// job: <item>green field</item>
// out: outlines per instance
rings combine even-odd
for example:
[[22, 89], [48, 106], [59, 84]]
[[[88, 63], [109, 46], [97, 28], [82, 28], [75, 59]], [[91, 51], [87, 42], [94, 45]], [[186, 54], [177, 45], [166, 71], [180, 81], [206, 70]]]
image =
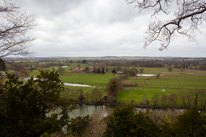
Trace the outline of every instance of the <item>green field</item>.
[[117, 77], [115, 76], [111, 73], [100, 74], [94, 73], [68, 73], [66, 74], [61, 76], [60, 79], [64, 82], [70, 83], [85, 84], [98, 87], [105, 87], [110, 79], [113, 77]]
[[[149, 98], [147, 99], [151, 99], [153, 95], [158, 94], [160, 95], [165, 94], [178, 93], [182, 90], [177, 88], [158, 87], [136, 87], [126, 90], [122, 90], [118, 95], [117, 100], [121, 101], [130, 102], [133, 100], [137, 102], [135, 103], [141, 103], [141, 101], [143, 97], [143, 95], [145, 95]], [[165, 91], [161, 91], [164, 89], [165, 89]]]
[[[111, 78], [116, 77], [115, 75], [110, 72], [104, 74], [92, 73], [72, 73], [70, 72], [70, 68], [75, 68], [77, 64], [75, 62], [73, 65], [67, 68], [65, 68], [63, 75], [60, 75], [60, 79], [65, 83], [69, 83], [82, 84], [89, 85], [93, 87], [81, 87], [65, 86], [66, 88], [75, 89], [73, 90], [79, 89], [83, 89], [85, 94], [86, 92], [90, 93], [94, 88], [94, 87], [101, 91], [102, 95], [104, 95], [106, 91], [105, 90], [107, 84]], [[35, 71], [30, 72], [30, 76], [36, 77], [37, 74], [39, 74], [39, 71], [37, 70], [33, 70]], [[42, 69], [45, 70], [53, 70], [53, 68], [54, 67], [55, 68], [58, 66], [53, 66], [53, 67], [45, 68]], [[81, 66], [83, 66], [82, 63]], [[86, 66], [85, 64], [84, 66]]]
[[178, 87], [193, 88], [206, 88], [206, 76], [202, 76], [190, 75], [186, 76], [182, 75], [170, 75], [161, 77], [158, 79], [156, 77], [152, 77], [145, 80], [146, 87], [147, 86], [155, 86], [162, 87], [160, 86], [167, 87], [175, 87], [180, 88]]
[[[90, 95], [92, 91], [95, 87], [92, 88], [88, 87], [79, 87], [65, 86], [65, 91], [60, 94], [64, 97], [71, 98], [67, 96], [69, 96], [67, 90], [70, 89], [75, 90], [82, 89], [84, 92], [84, 94], [89, 93]], [[98, 90], [102, 92], [101, 93], [103, 96], [105, 93], [105, 88], [103, 88], [99, 87]], [[91, 98], [87, 99], [90, 101], [91, 101]]]
[[[144, 74], [155, 74], [159, 73], [164, 76], [158, 78], [154, 76], [152, 77], [130, 77], [126, 80], [121, 81], [124, 83], [132, 83], [133, 85], [137, 84], [137, 87], [131, 87], [123, 88], [119, 93], [116, 99], [119, 101], [131, 102], [132, 99], [138, 103], [141, 102], [143, 95], [146, 95], [148, 99], [152, 99], [153, 95], [158, 94], [160, 95], [164, 94], [168, 95], [172, 93], [181, 94], [183, 87], [186, 91], [190, 91], [198, 89], [206, 89], [206, 71], [192, 70], [188, 69], [183, 71], [180, 69], [173, 69], [172, 72], [168, 72], [167, 68], [147, 67], [137, 67], [137, 69], [144, 69]], [[71, 73], [69, 69], [77, 67], [78, 63], [70, 63], [70, 67], [64, 69], [64, 73], [59, 77], [63, 82], [67, 83], [86, 84], [86, 85], [95, 86], [98, 90], [102, 92], [103, 96], [106, 92], [106, 86], [110, 79], [117, 76], [109, 72], [104, 74], [90, 73]], [[84, 93], [88, 92], [89, 94], [95, 87], [89, 88], [91, 87], [80, 87], [64, 86], [75, 90], [80, 88], [84, 90]], [[39, 73], [36, 69], [29, 74], [35, 77]], [[53, 70], [53, 68], [58, 69], [57, 65], [47, 68], [43, 68], [43, 70]], [[80, 68], [81, 67], [85, 68], [89, 64], [80, 64]], [[164, 92], [160, 91], [165, 88]], [[114, 66], [110, 66], [107, 68], [111, 68]], [[129, 67], [132, 68], [134, 67]]]

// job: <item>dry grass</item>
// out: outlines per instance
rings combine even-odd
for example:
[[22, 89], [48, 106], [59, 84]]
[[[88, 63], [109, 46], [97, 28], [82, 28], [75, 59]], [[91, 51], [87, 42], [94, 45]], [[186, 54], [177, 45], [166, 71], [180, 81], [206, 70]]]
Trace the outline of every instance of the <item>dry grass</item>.
[[176, 117], [179, 115], [183, 114], [183, 110], [176, 110], [169, 109], [165, 110], [151, 110], [146, 112], [145, 114], [150, 117], [150, 119], [154, 121], [156, 124], [160, 124], [163, 119], [164, 121], [169, 119], [171, 121], [176, 121]]
[[182, 71], [179, 69], [174, 69], [176, 70], [171, 72], [165, 71], [166, 72], [161, 72], [161, 74], [166, 75], [185, 75], [183, 74], [190, 75], [206, 75], [206, 71], [198, 70], [185, 69]]
[[106, 129], [107, 123], [103, 120], [102, 119], [105, 113], [102, 109], [101, 111], [98, 112], [92, 115], [91, 114], [92, 120], [88, 126], [86, 130], [86, 133], [82, 136], [85, 137], [99, 137], [103, 136], [104, 133]]

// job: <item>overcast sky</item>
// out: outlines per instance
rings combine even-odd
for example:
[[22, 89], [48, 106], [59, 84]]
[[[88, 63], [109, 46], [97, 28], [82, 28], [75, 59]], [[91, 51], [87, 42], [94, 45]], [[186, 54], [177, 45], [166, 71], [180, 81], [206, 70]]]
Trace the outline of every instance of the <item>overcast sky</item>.
[[206, 28], [204, 25], [200, 35], [200, 33], [195, 34], [198, 44], [190, 41], [186, 38], [178, 35], [172, 39], [172, 41], [167, 50], [159, 51], [160, 45], [158, 42], [153, 43], [145, 49], [143, 48], [144, 42], [145, 32], [149, 23], [152, 12], [146, 11], [139, 14], [138, 9], [135, 9], [135, 5], [128, 5], [125, 0], [17, 0], [16, 3], [21, 6], [22, 9], [26, 10], [28, 14], [36, 14], [36, 21], [39, 25], [32, 30], [32, 35], [38, 38], [32, 44], [31, 50], [36, 52], [35, 56], [43, 57], [60, 56], [70, 57], [113, 56], [164, 56], [197, 57], [206, 57]]

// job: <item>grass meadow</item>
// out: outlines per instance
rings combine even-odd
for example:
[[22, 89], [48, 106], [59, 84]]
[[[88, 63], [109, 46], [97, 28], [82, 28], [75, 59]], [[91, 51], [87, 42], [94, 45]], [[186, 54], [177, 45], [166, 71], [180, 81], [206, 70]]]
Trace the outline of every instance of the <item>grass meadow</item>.
[[[195, 70], [185, 69], [183, 71], [180, 69], [174, 69], [170, 73], [167, 68], [147, 67], [136, 67], [136, 69], [144, 69], [144, 74], [155, 74], [159, 73], [163, 75], [158, 78], [154, 76], [152, 77], [130, 77], [126, 80], [123, 80], [122, 83], [129, 83], [132, 85], [137, 85], [137, 87], [127, 87], [120, 91], [116, 99], [119, 101], [131, 102], [133, 100], [140, 103], [144, 95], [146, 95], [148, 99], [152, 99], [153, 95], [157, 94], [161, 95], [164, 94], [168, 95], [172, 93], [176, 93], [178, 95], [182, 94], [183, 88], [185, 92], [200, 89], [206, 89], [206, 71]], [[104, 74], [90, 73], [71, 73], [69, 69], [77, 67], [78, 63], [70, 63], [69, 67], [65, 68], [63, 74], [59, 76], [63, 82], [68, 83], [84, 84], [94, 86], [104, 95], [106, 92], [106, 86], [110, 79], [117, 76], [109, 72]], [[64, 86], [67, 88], [73, 89], [75, 90], [80, 88], [84, 90], [84, 93], [88, 92], [90, 94], [94, 87], [80, 87]], [[40, 72], [37, 70], [33, 70], [35, 71], [30, 72], [30, 76], [35, 76]], [[58, 66], [53, 66], [48, 68], [43, 68], [43, 70], [53, 70], [53, 68], [58, 69]], [[86, 68], [88, 64], [80, 64], [80, 67]], [[107, 68], [111, 68], [114, 66], [110, 66]], [[165, 91], [161, 90], [165, 89]], [[132, 68], [134, 67], [129, 67]]]
[[60, 75], [60, 79], [64, 82], [70, 83], [85, 84], [98, 87], [105, 87], [111, 78], [115, 77], [117, 76], [113, 75], [110, 71], [109, 73], [102, 74], [92, 73], [71, 73], [65, 74], [61, 76]]
[[[176, 88], [160, 87], [133, 87], [133, 88], [125, 90], [120, 91], [120, 92], [117, 97], [116, 99], [119, 101], [126, 102], [136, 101], [136, 103], [141, 103], [142, 100], [144, 95], [146, 95], [148, 99], [149, 99], [152, 100], [150, 99], [154, 96], [153, 95], [157, 94], [161, 95], [164, 94], [168, 95], [167, 94], [175, 93], [179, 94], [182, 90], [183, 89]], [[191, 89], [187, 89], [185, 90], [189, 90]], [[165, 91], [162, 90], [165, 89]]]
[[[69, 100], [70, 96], [69, 98], [70, 94], [68, 91], [67, 93], [68, 89], [71, 89], [75, 91], [75, 90], [82, 89], [84, 92], [84, 94], [89, 93], [91, 95], [92, 90], [97, 87], [91, 87], [93, 88], [89, 87], [77, 87], [69, 86], [65, 86], [65, 91], [63, 92], [61, 92], [61, 94], [63, 97], [67, 97]], [[103, 96], [105, 93], [105, 88], [98, 87], [98, 90], [102, 92], [101, 93]], [[88, 100], [91, 101], [91, 99], [89, 96]]]

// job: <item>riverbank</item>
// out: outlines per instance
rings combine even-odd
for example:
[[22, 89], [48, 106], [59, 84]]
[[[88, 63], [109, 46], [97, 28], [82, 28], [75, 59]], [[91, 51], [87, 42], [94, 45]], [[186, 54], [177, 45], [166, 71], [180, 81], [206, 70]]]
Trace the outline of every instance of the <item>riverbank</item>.
[[[113, 107], [117, 106], [121, 104], [131, 104], [129, 103], [113, 102], [95, 102], [83, 101], [69, 100], [70, 101], [79, 105], [86, 105], [91, 106], [89, 105], [99, 106], [103, 106], [101, 105]], [[188, 107], [184, 106], [172, 106], [164, 105], [166, 106], [154, 105], [148, 105], [134, 104], [136, 103], [132, 104], [137, 108], [150, 109], [160, 109], [164, 110], [169, 109], [188, 109]], [[206, 108], [199, 108], [199, 110], [206, 110]]]

